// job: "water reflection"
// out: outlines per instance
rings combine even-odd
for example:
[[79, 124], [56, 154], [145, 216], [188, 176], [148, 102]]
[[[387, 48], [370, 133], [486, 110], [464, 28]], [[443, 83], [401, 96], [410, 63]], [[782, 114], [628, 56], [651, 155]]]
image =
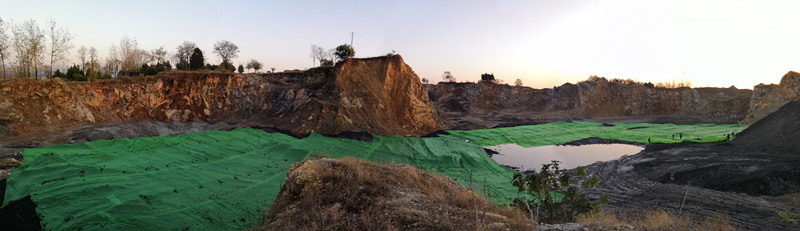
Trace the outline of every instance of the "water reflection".
[[491, 157], [500, 164], [519, 168], [522, 170], [531, 169], [540, 169], [543, 164], [549, 163], [553, 160], [561, 161], [560, 168], [569, 169], [590, 164], [599, 161], [604, 161], [616, 159], [624, 155], [631, 155], [640, 152], [644, 148], [639, 146], [623, 144], [595, 144], [576, 146], [554, 146], [556, 145], [525, 148], [513, 143], [488, 147], [486, 148], [499, 152]]

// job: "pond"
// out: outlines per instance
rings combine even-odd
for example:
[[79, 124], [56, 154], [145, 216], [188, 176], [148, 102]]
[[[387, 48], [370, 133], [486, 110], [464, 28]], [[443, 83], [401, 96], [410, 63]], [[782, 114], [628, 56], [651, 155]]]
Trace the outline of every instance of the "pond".
[[643, 150], [643, 147], [625, 144], [595, 144], [576, 146], [559, 146], [555, 145], [526, 148], [513, 143], [487, 147], [487, 149], [493, 150], [499, 152], [492, 157], [496, 162], [503, 165], [515, 167], [521, 170], [534, 169], [539, 170], [543, 164], [550, 163], [552, 159], [560, 161], [559, 168], [566, 169], [570, 169], [591, 164], [598, 161], [606, 161], [616, 159], [624, 155], [630, 155], [635, 154]]

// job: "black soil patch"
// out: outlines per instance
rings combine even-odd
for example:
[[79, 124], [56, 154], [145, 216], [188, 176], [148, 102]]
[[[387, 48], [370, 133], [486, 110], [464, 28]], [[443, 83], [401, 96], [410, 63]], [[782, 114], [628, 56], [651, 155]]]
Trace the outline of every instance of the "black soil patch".
[[1, 181], [0, 179], [0, 207], [2, 203], [4, 201], [4, 197], [6, 189], [6, 179], [2, 179]]
[[280, 133], [288, 135], [294, 137], [298, 139], [302, 139], [307, 137], [311, 135], [309, 134], [298, 134], [291, 131], [272, 127], [258, 126], [254, 126], [250, 128], [252, 128], [256, 129], [263, 130], [270, 133]]
[[640, 129], [648, 128], [650, 127], [643, 126], [639, 126], [637, 127], [633, 127], [625, 129], [627, 130], [631, 130]]
[[603, 126], [610, 127], [614, 127], [615, 125], [608, 123], [602, 123]]
[[490, 149], [484, 148], [484, 150], [490, 158], [491, 157], [494, 155], [499, 154], [499, 152], [495, 151]]
[[330, 135], [326, 135], [324, 136], [338, 138], [350, 139], [368, 142], [372, 142], [374, 138], [372, 134], [365, 132], [359, 132], [345, 131], [347, 132], [343, 132], [336, 134]]
[[422, 138], [426, 138], [439, 137], [441, 135], [450, 135], [450, 133], [445, 131], [446, 130], [438, 130], [431, 133], [427, 134], [423, 136], [422, 137]]
[[2, 229], [7, 230], [42, 230], [40, 219], [36, 213], [35, 209], [36, 207], [35, 203], [32, 201], [30, 196], [27, 196], [22, 199], [15, 201], [0, 209], [0, 224], [2, 224]]
[[[336, 134], [328, 135], [322, 134], [327, 137], [339, 138], [350, 139], [368, 142], [373, 142], [373, 137], [371, 133], [365, 132], [357, 132], [347, 131]], [[262, 130], [271, 133], [280, 133], [288, 135], [298, 139], [308, 138], [311, 134], [303, 134], [295, 133], [289, 130], [286, 130], [273, 127], [259, 126], [252, 126], [251, 128]]]
[[568, 142], [560, 145], [572, 146], [576, 146], [594, 144], [626, 144], [630, 145], [643, 146], [644, 144], [642, 143], [627, 141], [609, 139], [605, 139], [593, 137], [589, 137], [591, 138], [587, 138], [579, 140]]

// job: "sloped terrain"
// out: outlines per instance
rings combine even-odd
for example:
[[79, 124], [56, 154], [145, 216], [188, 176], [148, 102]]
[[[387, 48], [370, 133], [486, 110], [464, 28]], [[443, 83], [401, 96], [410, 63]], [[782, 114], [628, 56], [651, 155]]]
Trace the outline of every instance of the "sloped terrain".
[[[479, 191], [486, 185], [492, 189], [492, 202], [503, 204], [517, 192], [510, 183], [513, 170], [500, 166], [488, 157], [481, 147], [454, 136], [445, 136], [425, 138], [390, 136], [374, 136], [371, 142], [327, 137], [315, 133], [301, 139], [278, 133], [272, 133], [250, 128], [240, 128], [230, 131], [207, 131], [168, 137], [125, 138], [25, 149], [25, 162], [8, 177], [3, 205], [7, 206], [27, 196], [36, 204], [36, 211], [45, 229], [113, 229], [117, 230], [226, 229], [242, 229], [255, 227], [259, 224], [260, 216], [270, 208], [284, 182], [284, 177], [292, 164], [307, 158], [352, 156], [380, 163], [405, 163], [430, 172], [458, 179], [461, 184]], [[475, 182], [468, 181], [471, 170]]]
[[469, 230], [477, 228], [483, 230], [532, 230], [532, 224], [524, 214], [489, 203], [481, 197], [468, 190], [452, 179], [427, 173], [405, 164], [381, 165], [347, 158], [343, 160], [328, 159], [310, 160], [293, 164], [286, 176], [285, 182], [266, 218], [261, 230]]
[[650, 145], [641, 153], [611, 161], [589, 165], [588, 169], [603, 178], [604, 182], [599, 188], [600, 192], [607, 193], [613, 198], [619, 198], [612, 202], [612, 207], [624, 209], [661, 207], [679, 211], [685, 195], [686, 199], [684, 210], [700, 216], [709, 216], [714, 213], [724, 213], [731, 217], [731, 222], [737, 226], [749, 229], [800, 229], [798, 226], [789, 226], [781, 222], [776, 211], [787, 211], [794, 214], [800, 213], [800, 208], [778, 198], [778, 196], [795, 194], [800, 191], [800, 154], [797, 143], [793, 140], [799, 135], [800, 125], [797, 119], [800, 114], [800, 102], [795, 101], [787, 104], [777, 111], [762, 119], [743, 131], [731, 142], [700, 144], [693, 143]]

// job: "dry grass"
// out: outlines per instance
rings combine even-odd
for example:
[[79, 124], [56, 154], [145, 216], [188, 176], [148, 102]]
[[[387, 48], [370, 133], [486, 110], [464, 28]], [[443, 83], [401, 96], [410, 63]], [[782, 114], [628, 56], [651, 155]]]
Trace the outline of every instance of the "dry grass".
[[730, 222], [727, 216], [717, 214], [714, 215], [706, 219], [701, 225], [701, 229], [711, 231], [725, 231], [734, 230], [734, 229], [730, 224]]
[[800, 193], [791, 193], [793, 194], [788, 194], [777, 197], [780, 199], [791, 206], [800, 207]]
[[456, 230], [473, 229], [480, 227], [486, 230], [514, 230], [533, 229], [529, 221], [518, 211], [499, 207], [490, 203], [460, 185], [449, 178], [424, 172], [407, 165], [382, 165], [351, 158], [346, 158], [340, 161], [328, 159], [313, 160], [294, 165], [287, 175], [287, 182], [269, 212], [262, 230]]
[[616, 215], [608, 213], [603, 213], [587, 216], [579, 217], [578, 222], [586, 225], [592, 229], [601, 230], [607, 230], [622, 229], [619, 227], [629, 226], [634, 227], [638, 230], [665, 230], [696, 230], [723, 231], [734, 230], [726, 216], [716, 214], [708, 218], [700, 224], [693, 223], [687, 216], [679, 216], [673, 215], [664, 211], [651, 211], [647, 212], [629, 213], [628, 217], [620, 218]]

